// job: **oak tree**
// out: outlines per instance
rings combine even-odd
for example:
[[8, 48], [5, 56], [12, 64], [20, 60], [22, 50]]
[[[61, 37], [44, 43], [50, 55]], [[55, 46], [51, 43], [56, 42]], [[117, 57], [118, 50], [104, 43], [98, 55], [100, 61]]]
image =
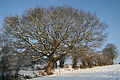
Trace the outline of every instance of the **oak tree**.
[[75, 46], [79, 46], [84, 45], [98, 47], [104, 40], [106, 36], [106, 34], [105, 30], [107, 26], [103, 21], [102, 23], [98, 17], [97, 19], [97, 16], [92, 14], [89, 12], [87, 12], [69, 7], [68, 7], [62, 6], [64, 7], [51, 7], [47, 8], [37, 7], [27, 10], [25, 13], [20, 16], [14, 15], [16, 16], [9, 16], [4, 18], [4, 20], [3, 27], [5, 28], [5, 32], [9, 34], [15, 38], [16, 42], [17, 42], [23, 46], [25, 47], [27, 46], [41, 54], [44, 57], [48, 58], [48, 65], [46, 69], [46, 71], [48, 75], [51, 74], [51, 70], [55, 63], [57, 61], [64, 57], [67, 53], [68, 54], [71, 49]]

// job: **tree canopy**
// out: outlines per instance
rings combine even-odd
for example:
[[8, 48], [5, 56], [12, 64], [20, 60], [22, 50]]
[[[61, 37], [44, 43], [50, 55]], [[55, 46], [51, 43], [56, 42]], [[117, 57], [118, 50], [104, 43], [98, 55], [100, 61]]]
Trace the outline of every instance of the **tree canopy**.
[[14, 40], [25, 48], [26, 47], [33, 49], [39, 53], [43, 56], [47, 57], [49, 61], [48, 64], [46, 71], [49, 74], [55, 62], [63, 57], [74, 47], [81, 47], [85, 46], [90, 48], [93, 47], [99, 47], [103, 42], [107, 36], [105, 29], [107, 28], [107, 25], [103, 22], [101, 22], [99, 18], [95, 15], [94, 15], [89, 12], [87, 12], [69, 7], [68, 7], [62, 6], [64, 7], [51, 7], [47, 8], [37, 7], [27, 10], [25, 13], [20, 16], [14, 15], [16, 16], [9, 16], [4, 18], [4, 21], [3, 26], [5, 30], [6, 33], [11, 35], [14, 39]]

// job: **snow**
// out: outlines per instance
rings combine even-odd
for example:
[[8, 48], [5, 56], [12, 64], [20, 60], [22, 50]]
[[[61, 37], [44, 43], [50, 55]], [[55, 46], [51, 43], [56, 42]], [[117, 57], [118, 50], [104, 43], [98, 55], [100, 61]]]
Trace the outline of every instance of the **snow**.
[[39, 71], [34, 71], [34, 74], [33, 71], [29, 71], [21, 70], [19, 72], [20, 75], [26, 75], [32, 77], [33, 77], [37, 74], [39, 74]]
[[71, 71], [75, 70], [72, 68], [59, 68], [57, 69], [56, 69], [52, 71], [54, 75], [58, 75], [61, 74]]
[[56, 74], [50, 76], [46, 76], [32, 79], [28, 79], [31, 80], [120, 80], [120, 66], [118, 63], [117, 65], [113, 65], [100, 67], [89, 68], [87, 69], [82, 69], [71, 71], [63, 72], [63, 73], [58, 75]]

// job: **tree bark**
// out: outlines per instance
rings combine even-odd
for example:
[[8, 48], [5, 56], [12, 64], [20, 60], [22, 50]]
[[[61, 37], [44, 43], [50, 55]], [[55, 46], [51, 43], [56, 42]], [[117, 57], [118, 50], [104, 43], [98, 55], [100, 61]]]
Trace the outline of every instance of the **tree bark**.
[[62, 55], [55, 57], [57, 58], [54, 58], [50, 56], [49, 58], [49, 62], [47, 67], [45, 71], [47, 74], [48, 75], [54, 74], [51, 72], [51, 71], [55, 65], [55, 63], [67, 54], [69, 50], [67, 50], [67, 52], [63, 54], [60, 54]]
[[76, 57], [73, 58], [73, 63], [72, 68], [77, 68], [77, 62], [78, 62]]
[[59, 67], [62, 68], [64, 67], [65, 57], [61, 58]]
[[88, 67], [91, 68], [92, 68], [92, 62], [90, 60], [86, 63], [88, 63]]
[[57, 61], [55, 61], [55, 62], [52, 69], [57, 68]]
[[83, 68], [86, 68], [87, 64], [86, 66], [86, 61], [87, 60], [83, 59], [81, 61]]
[[54, 74], [50, 71], [52, 70], [55, 63], [55, 60], [53, 59], [51, 60], [50, 60], [47, 67], [45, 71], [47, 74], [47, 75], [51, 75]]

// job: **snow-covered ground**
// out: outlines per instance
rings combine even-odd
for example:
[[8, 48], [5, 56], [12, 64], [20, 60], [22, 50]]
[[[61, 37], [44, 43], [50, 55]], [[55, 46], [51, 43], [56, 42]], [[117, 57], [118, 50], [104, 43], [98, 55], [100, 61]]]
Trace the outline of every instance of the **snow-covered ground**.
[[100, 67], [96, 67], [92, 68], [84, 69], [77, 70], [65, 72], [61, 74], [57, 75], [56, 74], [51, 76], [47, 76], [31, 79], [28, 80], [120, 80], [120, 65], [116, 64], [118, 65], [113, 65]]

